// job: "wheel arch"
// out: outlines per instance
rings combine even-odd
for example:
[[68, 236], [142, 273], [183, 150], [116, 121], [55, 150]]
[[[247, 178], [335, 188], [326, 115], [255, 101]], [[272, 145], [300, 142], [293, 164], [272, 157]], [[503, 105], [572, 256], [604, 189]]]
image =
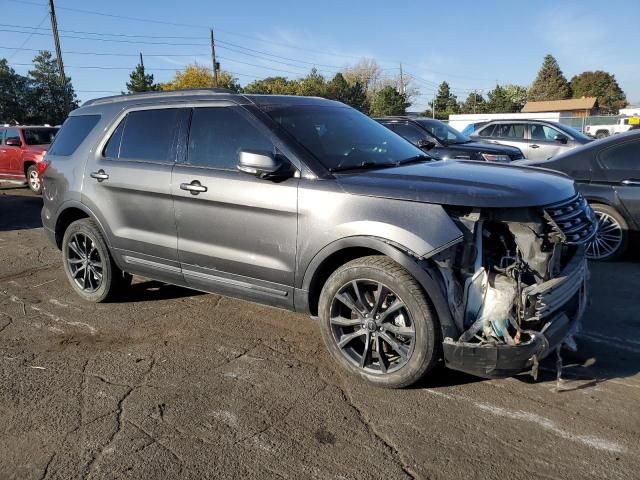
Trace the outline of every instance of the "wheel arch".
[[318, 302], [322, 288], [329, 277], [337, 268], [347, 262], [364, 256], [375, 255], [385, 255], [399, 264], [409, 272], [418, 282], [431, 301], [435, 309], [442, 332], [443, 338], [456, 336], [457, 331], [447, 303], [443, 283], [439, 273], [432, 266], [428, 260], [421, 260], [412, 252], [398, 245], [377, 237], [363, 236], [356, 236], [338, 240], [326, 246], [315, 256], [306, 269], [300, 288], [296, 289], [295, 298], [296, 310], [305, 312], [315, 316], [318, 311]]
[[108, 247], [110, 247], [109, 237], [107, 236], [105, 231], [100, 222], [92, 211], [85, 205], [79, 202], [73, 201], [66, 203], [59, 211], [56, 217], [54, 230], [55, 236], [55, 241], [58, 248], [61, 250], [64, 233], [70, 224], [76, 221], [84, 218], [88, 218], [92, 220], [100, 231]]
[[25, 160], [23, 163], [23, 172], [26, 180], [27, 178], [27, 173], [29, 168], [36, 165], [36, 161], [34, 160]]

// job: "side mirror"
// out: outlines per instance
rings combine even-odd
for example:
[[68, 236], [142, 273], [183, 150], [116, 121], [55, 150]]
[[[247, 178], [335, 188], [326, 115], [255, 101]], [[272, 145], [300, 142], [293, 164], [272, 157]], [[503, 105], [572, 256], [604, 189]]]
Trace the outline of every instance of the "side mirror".
[[554, 137], [554, 140], [562, 144], [567, 144], [568, 140], [568, 137], [564, 135], [560, 134], [559, 134]]
[[417, 143], [417, 147], [427, 151], [432, 149], [436, 146], [435, 142], [429, 140], [423, 139], [424, 140], [419, 140]]
[[10, 138], [5, 141], [5, 145], [8, 146], [20, 147], [22, 144], [20, 140], [15, 138]]
[[269, 152], [247, 151], [242, 150], [239, 155], [238, 170], [242, 172], [254, 175], [258, 178], [265, 179], [276, 178], [284, 176], [284, 171], [285, 161]]

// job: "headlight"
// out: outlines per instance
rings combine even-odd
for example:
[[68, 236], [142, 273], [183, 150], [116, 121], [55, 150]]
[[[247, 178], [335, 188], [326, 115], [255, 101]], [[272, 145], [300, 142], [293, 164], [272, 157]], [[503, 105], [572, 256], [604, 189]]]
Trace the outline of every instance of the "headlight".
[[507, 155], [499, 155], [483, 153], [481, 155], [485, 161], [492, 162], [510, 162], [511, 158]]

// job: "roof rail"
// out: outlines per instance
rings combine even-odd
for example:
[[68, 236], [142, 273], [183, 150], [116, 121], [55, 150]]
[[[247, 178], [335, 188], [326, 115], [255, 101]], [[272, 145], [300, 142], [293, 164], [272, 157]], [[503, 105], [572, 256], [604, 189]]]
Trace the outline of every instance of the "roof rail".
[[102, 97], [86, 101], [82, 105], [82, 107], [101, 104], [112, 103], [127, 99], [142, 98], [157, 98], [174, 97], [198, 95], [223, 94], [238, 94], [238, 92], [225, 88], [195, 88], [193, 89], [187, 89], [160, 91], [153, 91]]

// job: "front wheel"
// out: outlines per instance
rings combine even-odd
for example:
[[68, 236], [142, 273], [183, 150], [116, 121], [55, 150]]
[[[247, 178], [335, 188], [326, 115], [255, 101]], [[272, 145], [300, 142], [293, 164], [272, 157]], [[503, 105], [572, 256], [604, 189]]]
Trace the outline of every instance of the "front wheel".
[[350, 372], [375, 385], [391, 388], [401, 388], [413, 384], [427, 373], [438, 361], [439, 343], [438, 322], [428, 299], [415, 279], [402, 266], [385, 256], [370, 256], [351, 261], [337, 269], [326, 282], [321, 293], [319, 304], [319, 313], [322, 336], [329, 351], [335, 360]]
[[33, 192], [37, 194], [41, 194], [42, 188], [42, 184], [40, 176], [38, 171], [35, 165], [31, 165], [27, 170], [26, 177], [27, 183], [29, 187]]

